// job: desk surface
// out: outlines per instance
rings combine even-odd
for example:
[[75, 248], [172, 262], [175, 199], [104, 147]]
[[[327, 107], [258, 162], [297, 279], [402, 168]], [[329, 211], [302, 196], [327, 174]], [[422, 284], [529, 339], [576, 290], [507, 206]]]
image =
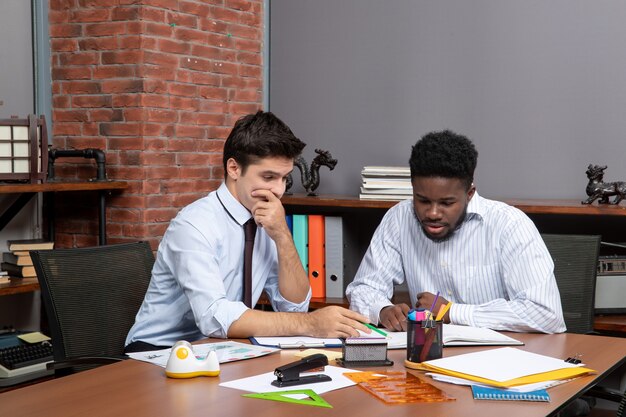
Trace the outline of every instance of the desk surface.
[[[51, 381], [0, 394], [0, 415], [13, 416], [31, 415], [62, 416], [109, 416], [113, 415], [154, 416], [204, 416], [211, 415], [277, 417], [298, 415], [317, 416], [382, 416], [392, 411], [395, 416], [408, 416], [425, 415], [431, 417], [464, 415], [486, 417], [496, 416], [519, 417], [545, 416], [553, 414], [624, 361], [626, 352], [626, 339], [570, 334], [550, 335], [528, 334], [514, 334], [516, 338], [523, 340], [526, 344], [522, 349], [564, 358], [578, 353], [583, 355], [587, 366], [598, 371], [597, 375], [586, 376], [550, 389], [551, 403], [480, 401], [473, 400], [469, 388], [442, 383], [434, 383], [447, 393], [455, 397], [457, 401], [442, 403], [387, 405], [355, 386], [322, 395], [334, 408], [328, 409], [254, 399], [242, 398], [243, 391], [220, 387], [218, 383], [271, 371], [278, 366], [294, 361], [293, 351], [287, 350], [264, 357], [222, 365], [220, 378], [167, 379], [162, 368], [146, 363], [129, 360]], [[389, 351], [389, 358], [395, 361], [394, 370], [403, 370], [404, 350]], [[444, 355], [448, 356], [475, 351], [482, 348], [444, 348]]]

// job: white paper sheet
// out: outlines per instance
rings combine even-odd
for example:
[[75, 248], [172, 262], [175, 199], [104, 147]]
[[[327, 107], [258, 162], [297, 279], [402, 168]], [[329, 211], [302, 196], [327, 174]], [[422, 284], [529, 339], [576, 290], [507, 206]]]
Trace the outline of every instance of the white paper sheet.
[[[542, 389], [546, 389], [572, 380], [574, 379], [568, 379], [564, 380], [557, 380], [540, 382], [521, 385], [507, 388], [508, 391], [521, 392], [528, 392]], [[467, 385], [469, 386], [474, 385], [488, 387], [492, 386], [480, 384], [470, 380], [451, 376], [428, 372], [425, 374], [437, 381], [455, 384], [458, 385]]]
[[[223, 363], [253, 358], [270, 354], [280, 350], [272, 347], [259, 346], [230, 341], [224, 341], [226, 342], [209, 343], [193, 345], [193, 349], [195, 357], [204, 358], [211, 350], [216, 351], [219, 363]], [[128, 353], [127, 355], [133, 359], [154, 364], [165, 368], [170, 355], [171, 349], [167, 349], [141, 352]]]
[[441, 368], [501, 382], [529, 375], [537, 374], [567, 368], [579, 367], [563, 360], [533, 353], [510, 347], [505, 348], [493, 349], [428, 361], [425, 363]]
[[334, 390], [351, 386], [356, 385], [355, 383], [343, 375], [343, 373], [352, 372], [359, 372], [354, 370], [332, 366], [325, 366], [323, 374], [330, 376], [332, 380], [327, 382], [323, 382], [285, 387], [276, 387], [270, 383], [277, 379], [273, 371], [259, 375], [221, 383], [219, 385], [225, 387], [237, 389], [257, 393], [287, 391], [297, 389], [311, 389], [318, 394], [320, 394]]

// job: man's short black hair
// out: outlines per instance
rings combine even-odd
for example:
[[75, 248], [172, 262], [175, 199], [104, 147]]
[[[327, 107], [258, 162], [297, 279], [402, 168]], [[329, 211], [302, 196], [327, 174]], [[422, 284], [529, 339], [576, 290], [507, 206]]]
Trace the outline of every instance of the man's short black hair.
[[455, 178], [464, 181], [468, 190], [473, 182], [474, 173], [477, 163], [478, 152], [472, 142], [466, 137], [455, 133], [449, 130], [427, 133], [413, 146], [411, 156], [409, 161], [411, 174], [411, 178], [420, 177], [432, 177]]
[[257, 113], [244, 116], [237, 121], [225, 142], [223, 152], [223, 161], [225, 176], [227, 175], [227, 160], [233, 158], [241, 166], [244, 173], [250, 164], [261, 158], [270, 157], [283, 157], [293, 159], [298, 158], [306, 144], [296, 137], [288, 126], [271, 112], [258, 111]]

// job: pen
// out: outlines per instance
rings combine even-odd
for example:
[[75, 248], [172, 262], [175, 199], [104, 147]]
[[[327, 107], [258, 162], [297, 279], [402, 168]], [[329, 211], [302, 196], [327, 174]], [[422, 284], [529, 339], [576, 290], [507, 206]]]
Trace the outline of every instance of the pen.
[[368, 323], [363, 323], [365, 326], [378, 333], [386, 337], [388, 336], [387, 333], [375, 327]]

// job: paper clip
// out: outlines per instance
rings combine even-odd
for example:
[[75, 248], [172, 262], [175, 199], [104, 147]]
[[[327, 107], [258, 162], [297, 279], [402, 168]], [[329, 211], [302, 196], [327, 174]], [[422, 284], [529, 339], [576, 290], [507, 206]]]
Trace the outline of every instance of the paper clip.
[[573, 357], [567, 357], [569, 358], [565, 359], [565, 362], [573, 364], [579, 364], [583, 361], [580, 358], [584, 355], [576, 353]]

